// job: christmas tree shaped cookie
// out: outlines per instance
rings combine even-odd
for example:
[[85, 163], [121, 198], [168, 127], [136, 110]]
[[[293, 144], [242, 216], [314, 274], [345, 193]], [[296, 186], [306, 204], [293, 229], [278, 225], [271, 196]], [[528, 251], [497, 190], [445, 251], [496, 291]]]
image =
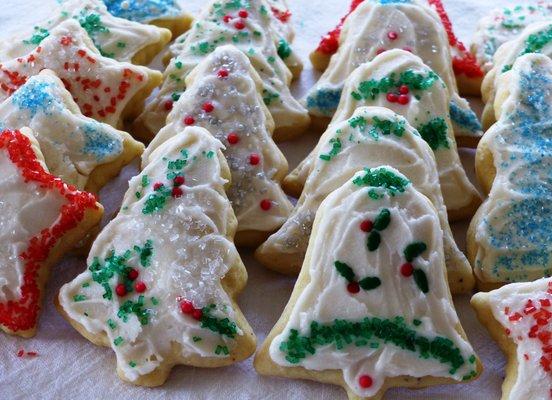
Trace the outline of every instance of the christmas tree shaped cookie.
[[193, 20], [192, 16], [182, 10], [177, 0], [102, 0], [111, 14], [117, 17], [137, 22], [156, 25], [171, 30], [173, 35], [177, 36], [188, 30]]
[[478, 178], [488, 197], [474, 217], [468, 231], [467, 240], [468, 257], [474, 267], [475, 273], [481, 287], [491, 289], [505, 282], [530, 281], [552, 274], [552, 232], [550, 222], [552, 218], [552, 110], [550, 106], [552, 99], [552, 61], [547, 56], [536, 54], [527, 54], [517, 59], [510, 71], [501, 74], [498, 84], [496, 107], [499, 119], [485, 134], [477, 149], [476, 160], [476, 170]]
[[285, 222], [291, 211], [292, 206], [280, 186], [280, 181], [287, 171], [287, 160], [272, 140], [271, 135], [274, 124], [259, 92], [262, 88], [262, 83], [247, 57], [238, 49], [231, 45], [218, 48], [206, 58], [188, 75], [186, 84], [187, 89], [180, 97], [167, 117], [167, 125], [157, 134], [148, 147], [143, 157], [147, 161], [150, 154], [169, 139], [181, 133], [187, 125], [196, 125], [207, 129], [214, 136], [225, 144], [226, 148], [223, 152], [228, 162], [232, 176], [231, 183], [227, 193], [236, 214], [238, 225], [236, 243], [240, 245], [256, 246]]
[[[459, 158], [451, 122], [450, 93], [439, 76], [418, 57], [403, 50], [391, 50], [376, 56], [374, 60], [359, 67], [350, 75], [344, 87], [339, 106], [332, 120], [332, 124], [349, 119], [357, 107], [365, 105], [386, 107], [405, 117], [412, 126], [416, 129], [433, 150], [437, 162], [442, 192], [449, 216], [453, 220], [461, 219], [472, 215], [480, 202], [480, 196], [468, 179]], [[286, 190], [293, 194], [299, 193], [311, 169], [315, 156], [313, 151], [284, 181]]]
[[20, 32], [17, 36], [5, 41], [0, 41], [0, 61], [25, 56], [41, 44], [44, 39], [49, 36], [51, 30], [64, 21], [71, 18], [77, 20], [86, 31], [96, 47], [102, 55], [120, 61], [132, 62], [136, 64], [148, 64], [151, 60], [170, 40], [172, 34], [168, 30], [149, 25], [142, 24], [115, 17], [110, 14], [101, 0], [70, 0], [62, 2], [52, 16], [39, 25], [35, 25], [32, 30]]
[[529, 25], [533, 23], [549, 20], [552, 16], [552, 4], [544, 1], [539, 1], [532, 4], [520, 4], [513, 7], [503, 7], [494, 9], [486, 16], [479, 21], [477, 30], [475, 34], [471, 48], [483, 70], [487, 72], [491, 70], [493, 66], [493, 57], [498, 48], [504, 43], [514, 39]]
[[156, 133], [165, 125], [166, 117], [175, 102], [186, 88], [185, 81], [186, 76], [198, 63], [219, 46], [233, 44], [247, 55], [263, 82], [262, 95], [264, 101], [271, 113], [276, 125], [275, 136], [276, 140], [284, 140], [300, 134], [308, 125], [310, 120], [307, 112], [292, 96], [288, 87], [292, 76], [283, 60], [290, 50], [286, 41], [279, 49], [275, 44], [274, 18], [270, 11], [270, 7], [265, 0], [212, 0], [186, 35], [178, 54], [172, 58], [164, 74], [164, 81], [160, 91], [134, 124], [134, 129], [140, 137], [148, 137]]
[[498, 118], [495, 108], [495, 102], [501, 103], [501, 99], [496, 99], [496, 94], [498, 82], [503, 74], [511, 69], [516, 59], [524, 54], [539, 53], [552, 57], [552, 24], [549, 20], [548, 22], [538, 22], [530, 25], [526, 28], [515, 38], [505, 43], [496, 51], [493, 60], [494, 65], [490, 72], [486, 75], [481, 88], [483, 100], [485, 104], [482, 117], [483, 126], [488, 129]]
[[223, 186], [229, 176], [228, 168], [220, 151], [223, 145], [202, 128], [188, 127], [185, 131], [156, 149], [141, 174], [131, 180], [119, 213], [96, 238], [88, 258], [88, 269], [61, 288], [58, 299], [60, 311], [81, 334], [95, 344], [111, 347], [116, 354], [118, 373], [121, 379], [140, 385], [157, 386], [166, 380], [173, 366], [179, 364], [208, 367], [225, 366], [249, 357], [255, 350], [255, 336], [235, 302], [235, 297], [243, 289], [248, 275], [232, 242], [236, 226], [236, 220]]
[[119, 131], [112, 127], [84, 116], [61, 81], [50, 70], [44, 70], [38, 75], [33, 76], [10, 97], [0, 104], [0, 126], [15, 129], [29, 127], [33, 130], [45, 159], [46, 165], [51, 173], [60, 178], [66, 183], [91, 192], [97, 192], [110, 179], [119, 173], [120, 169], [142, 153], [144, 146], [125, 132]]
[[[376, 167], [382, 165], [391, 165], [406, 175], [416, 189], [429, 198], [438, 213], [440, 225], [442, 230], [449, 282], [453, 293], [468, 292], [475, 286], [471, 268], [467, 260], [455, 243], [448, 223], [447, 214], [440, 189], [437, 167], [432, 151], [429, 146], [406, 120], [388, 109], [380, 107], [362, 107], [357, 109], [350, 119], [331, 126], [323, 135], [315, 152], [312, 169], [300, 198], [290, 217], [279, 231], [270, 236], [266, 242], [258, 249], [255, 255], [260, 262], [271, 269], [288, 274], [298, 274], [304, 259], [315, 214], [321, 203], [329, 194], [350, 179], [353, 174], [364, 167]], [[367, 231], [371, 231], [372, 226], [366, 226]]]
[[334, 113], [338, 105], [344, 84], [353, 71], [361, 65], [372, 60], [375, 56], [391, 49], [402, 49], [418, 55], [445, 83], [449, 92], [451, 103], [450, 112], [455, 134], [462, 145], [475, 146], [482, 133], [479, 121], [467, 102], [459, 97], [453, 68], [452, 57], [447, 33], [438, 14], [423, 1], [393, 2], [365, 1], [359, 5], [344, 22], [337, 52], [331, 59], [329, 66], [316, 84], [309, 90], [305, 101], [310, 114], [321, 122], [326, 122]]
[[42, 301], [44, 287], [51, 267], [80, 240], [85, 236], [88, 231], [99, 223], [103, 210], [92, 194], [81, 192], [48, 173], [38, 146], [30, 130], [25, 129], [21, 131], [3, 130], [0, 134], [0, 237], [3, 244], [0, 253], [0, 331], [29, 338], [35, 334]]
[[86, 31], [74, 19], [69, 19], [55, 27], [36, 49], [24, 56], [0, 63], [0, 101], [3, 101], [10, 96], [32, 76], [36, 75], [45, 68], [53, 70], [59, 77], [85, 115], [114, 126], [122, 126], [123, 120], [131, 119], [140, 112], [145, 99], [161, 79], [161, 74], [148, 68], [118, 61], [102, 56], [94, 46]]
[[[436, 11], [445, 30], [447, 35], [452, 57], [452, 65], [458, 82], [461, 93], [468, 95], [479, 95], [481, 83], [484, 74], [483, 70], [478, 61], [468, 50], [465, 46], [456, 36], [452, 28], [452, 24], [441, 0], [428, 0], [418, 3], [428, 5]], [[364, 0], [352, 0], [350, 4], [348, 13], [342, 17], [336, 27], [325, 35], [321, 40], [316, 50], [311, 53], [311, 61], [316, 69], [323, 71], [328, 66], [331, 56], [336, 53], [339, 47], [341, 32], [346, 19], [349, 17]], [[384, 1], [379, 1], [383, 5], [390, 5], [394, 2]]]
[[480, 292], [473, 296], [471, 302], [477, 313], [479, 320], [485, 326], [507, 356], [506, 376], [502, 386], [502, 400], [549, 399], [552, 386], [552, 313], [552, 279], [547, 278], [528, 283], [513, 283], [487, 293]]
[[325, 199], [317, 212], [306, 258], [290, 300], [277, 324], [269, 334], [254, 362], [255, 368], [262, 374], [308, 379], [343, 386], [351, 399], [379, 399], [388, 388], [396, 386], [419, 387], [472, 380], [480, 373], [481, 366], [463, 331], [455, 311], [447, 283], [441, 227], [437, 213], [429, 200], [413, 187], [409, 180], [395, 169], [385, 166], [359, 172]]

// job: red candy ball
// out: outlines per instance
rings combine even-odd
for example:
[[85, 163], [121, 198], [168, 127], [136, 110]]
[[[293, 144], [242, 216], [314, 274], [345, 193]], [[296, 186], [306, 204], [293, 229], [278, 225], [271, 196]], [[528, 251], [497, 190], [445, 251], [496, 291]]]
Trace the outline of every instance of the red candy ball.
[[145, 292], [147, 288], [144, 282], [140, 281], [135, 283], [134, 287], [137, 293], [141, 293]]
[[132, 280], [133, 282], [139, 275], [139, 271], [135, 269], [131, 269], [128, 273], [127, 275], [128, 279]]
[[115, 291], [117, 295], [121, 297], [126, 295], [127, 293], [127, 291], [125, 285], [121, 283], [120, 283], [115, 287]]
[[195, 123], [195, 119], [191, 116], [186, 116], [183, 121], [185, 125], [191, 125]]
[[359, 377], [359, 383], [360, 387], [365, 389], [371, 387], [373, 383], [373, 379], [368, 375], [363, 375]]
[[260, 202], [260, 206], [262, 210], [267, 211], [272, 207], [272, 202], [268, 199], [264, 199]]
[[413, 265], [410, 263], [406, 263], [402, 265], [400, 269], [401, 274], [406, 277], [410, 277], [413, 273]]
[[194, 310], [195, 309], [193, 305], [190, 301], [185, 300], [180, 303], [180, 305], [181, 311], [185, 314], [191, 314]]
[[356, 282], [350, 282], [347, 286], [347, 291], [350, 293], [355, 294], [359, 292], [360, 291], [360, 287], [358, 283]]
[[254, 153], [252, 153], [249, 158], [249, 162], [251, 165], [255, 165], [259, 164], [260, 160], [260, 156], [258, 154]]
[[373, 226], [373, 222], [370, 220], [363, 220], [360, 225], [360, 229], [364, 232], [369, 232], [372, 230]]
[[237, 144], [239, 141], [239, 136], [235, 133], [231, 132], [233, 133], [228, 134], [227, 139], [230, 144]]

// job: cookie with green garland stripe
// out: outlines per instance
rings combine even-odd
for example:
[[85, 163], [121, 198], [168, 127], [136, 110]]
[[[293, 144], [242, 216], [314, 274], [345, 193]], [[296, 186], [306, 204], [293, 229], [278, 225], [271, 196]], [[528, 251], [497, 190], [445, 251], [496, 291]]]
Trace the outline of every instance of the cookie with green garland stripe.
[[[261, 374], [313, 380], [343, 386], [350, 399], [380, 399], [388, 388], [399, 386], [417, 388], [440, 384], [460, 383], [473, 380], [480, 374], [482, 367], [459, 322], [447, 283], [442, 235], [437, 211], [428, 199], [415, 188], [407, 177], [392, 167], [384, 166], [358, 172], [323, 201], [317, 212], [306, 258], [290, 300], [281, 316], [256, 355], [254, 366]], [[379, 239], [373, 240], [373, 232], [378, 232]]]
[[486, 75], [481, 88], [483, 101], [485, 102], [485, 107], [483, 111], [482, 118], [483, 127], [487, 130], [493, 123], [500, 119], [501, 109], [495, 109], [495, 100], [502, 101], [496, 98], [498, 87], [504, 74], [510, 70], [517, 59], [525, 54], [536, 53], [552, 56], [552, 23], [549, 21], [540, 21], [529, 25], [517, 36], [511, 40], [502, 44], [493, 56], [493, 67]]
[[133, 124], [134, 131], [140, 136], [153, 137], [164, 125], [173, 104], [187, 88], [187, 75], [205, 58], [217, 48], [226, 45], [233, 45], [249, 57], [251, 63], [261, 78], [262, 85], [261, 90], [263, 101], [270, 111], [275, 123], [274, 137], [276, 141], [286, 140], [296, 137], [305, 131], [310, 122], [307, 110], [291, 94], [289, 86], [293, 76], [284, 60], [293, 58], [293, 53], [289, 44], [290, 36], [284, 38], [285, 33], [277, 28], [277, 20], [272, 13], [270, 4], [265, 0], [210, 0], [188, 32], [176, 41], [172, 48], [173, 55], [164, 73], [164, 80], [159, 92], [148, 105], [143, 112]]
[[4, 41], [0, 41], [0, 60], [6, 60], [23, 56], [35, 49], [49, 35], [51, 30], [67, 19], [74, 19], [85, 29], [90, 39], [102, 55], [120, 61], [124, 61], [146, 65], [154, 58], [171, 39], [171, 34], [169, 30], [116, 17], [110, 14], [102, 0], [69, 0], [61, 3], [50, 16], [29, 29], [20, 31], [16, 36]]
[[[350, 118], [359, 106], [378, 106], [385, 107], [406, 118], [433, 150], [439, 173], [441, 188], [450, 219], [455, 220], [471, 217], [481, 201], [480, 195], [468, 178], [458, 155], [453, 122], [453, 115], [460, 110], [450, 101], [454, 94], [438, 70], [430, 68], [421, 58], [407, 51], [394, 49], [382, 53], [369, 62], [362, 64], [351, 73], [344, 84], [339, 104], [330, 124], [329, 129], [335, 124]], [[311, 153], [305, 160], [284, 179], [283, 189], [296, 196], [309, 175], [315, 155]]]
[[236, 227], [236, 220], [223, 186], [229, 177], [228, 167], [221, 152], [222, 144], [202, 128], [188, 127], [178, 136], [166, 142], [152, 153], [142, 172], [131, 180], [119, 213], [103, 230], [95, 240], [88, 257], [86, 270], [60, 289], [58, 297], [58, 310], [88, 340], [111, 348], [117, 356], [117, 373], [122, 380], [145, 386], [158, 386], [165, 382], [173, 366], [178, 364], [209, 367], [225, 366], [249, 357], [255, 350], [255, 336], [236, 303], [236, 296], [242, 291], [247, 279], [245, 268], [232, 241]]
[[[331, 126], [321, 138], [312, 155], [313, 165], [302, 194], [289, 218], [281, 228], [273, 234], [257, 249], [255, 256], [265, 267], [287, 274], [298, 274], [306, 252], [314, 218], [320, 204], [329, 194], [350, 179], [356, 171], [365, 167], [373, 168], [383, 165], [391, 165], [407, 177], [416, 189], [428, 197], [437, 210], [443, 234], [449, 284], [453, 293], [463, 293], [471, 291], [474, 285], [472, 270], [466, 258], [456, 244], [449, 225], [446, 209], [441, 191], [437, 166], [430, 146], [404, 118], [386, 108], [380, 107], [359, 107], [349, 119]], [[370, 235], [374, 244], [385, 236], [385, 231], [378, 229], [376, 224], [375, 229]]]

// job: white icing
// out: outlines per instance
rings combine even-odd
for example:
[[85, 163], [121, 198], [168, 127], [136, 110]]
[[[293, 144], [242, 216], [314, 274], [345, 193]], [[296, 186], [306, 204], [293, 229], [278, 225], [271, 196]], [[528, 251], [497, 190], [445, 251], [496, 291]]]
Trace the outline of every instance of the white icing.
[[[444, 261], [442, 234], [437, 213], [428, 200], [410, 185], [401, 193], [389, 194], [385, 189], [354, 185], [350, 180], [325, 199], [320, 206], [315, 223], [314, 234], [310, 241], [307, 259], [309, 263], [304, 265], [302, 273], [308, 273], [309, 280], [294, 304], [284, 329], [272, 342], [269, 350], [271, 358], [278, 364], [286, 367], [300, 366], [310, 370], [341, 370], [345, 381], [352, 392], [361, 397], [373, 396], [380, 390], [386, 378], [401, 376], [424, 377], [449, 377], [458, 381], [473, 370], [475, 363], [468, 361], [473, 354], [472, 346], [458, 333], [459, 321], [448, 291]], [[384, 343], [373, 336], [368, 342], [380, 342], [377, 349], [367, 345], [356, 346], [353, 342], [339, 351], [334, 345], [317, 346], [315, 354], [309, 354], [297, 364], [289, 364], [280, 348], [281, 343], [287, 340], [290, 329], [297, 329], [300, 335], [308, 335], [312, 321], [330, 325], [334, 320], [360, 321], [368, 317], [388, 318], [403, 317], [408, 327], [431, 340], [437, 336], [449, 338], [459, 350], [464, 360], [463, 365], [451, 374], [450, 365], [431, 358], [423, 358], [417, 353], [402, 349], [390, 342]], [[420, 241], [426, 243], [428, 249], [412, 261], [414, 266], [424, 271], [428, 279], [429, 291], [424, 294], [410, 277], [404, 277], [399, 271], [405, 260], [403, 251], [409, 244]], [[359, 229], [360, 223], [367, 219], [374, 220], [384, 207], [390, 211], [390, 224], [381, 233], [381, 244], [377, 250], [370, 252], [366, 245], [366, 234]], [[347, 292], [347, 281], [339, 274], [334, 266], [336, 260], [351, 266], [358, 279], [365, 277], [379, 277], [381, 286], [354, 294]], [[358, 382], [361, 375], [369, 375], [374, 381], [370, 388], [361, 388]], [[381, 167], [403, 178], [399, 172], [389, 167]], [[376, 200], [367, 194], [371, 190], [381, 197]], [[417, 318], [421, 323], [417, 328], [413, 322]], [[359, 172], [354, 178], [362, 176], [365, 172]]]
[[[144, 161], [160, 145], [172, 137], [181, 133], [185, 126], [184, 117], [193, 117], [196, 125], [208, 129], [211, 134], [226, 144], [226, 149], [222, 151], [227, 160], [232, 174], [231, 185], [227, 191], [238, 221], [238, 232], [248, 230], [270, 232], [280, 227], [285, 221], [293, 207], [279, 185], [279, 181], [287, 169], [287, 161], [271, 138], [274, 123], [259, 94], [262, 84], [258, 75], [253, 69], [247, 57], [233, 46], [224, 46], [218, 48], [200, 63], [187, 77], [187, 89], [176, 103], [167, 118], [167, 124], [153, 139], [143, 156]], [[229, 144], [227, 138], [228, 133], [238, 134], [239, 142], [235, 144]], [[272, 206], [266, 211], [259, 206], [263, 199], [270, 199]], [[261, 161], [256, 165], [251, 165], [249, 160], [252, 154], [259, 156]], [[206, 104], [213, 104], [214, 110], [206, 113], [202, 108]], [[228, 71], [228, 76], [223, 78], [217, 76], [220, 70]]]
[[[511, 68], [517, 58], [521, 56], [527, 52], [527, 40], [539, 35], [544, 35], [551, 36], [552, 26], [552, 22], [536, 22], [528, 26], [518, 35], [513, 39], [501, 45], [495, 53], [493, 59], [493, 67], [487, 74], [482, 84], [482, 98], [485, 103], [484, 115], [493, 116], [498, 119], [497, 110], [494, 109], [497, 87], [502, 75]], [[543, 46], [537, 52], [548, 56], [552, 56], [552, 40], [543, 41]]]
[[17, 301], [21, 295], [21, 288], [26, 261], [19, 257], [28, 247], [30, 239], [37, 235], [44, 229], [51, 227], [58, 220], [60, 207], [67, 201], [58, 192], [41, 188], [39, 184], [25, 181], [19, 169], [10, 159], [6, 149], [0, 149], [0, 239], [3, 244], [0, 248], [0, 302]]
[[[498, 107], [500, 119], [486, 133], [483, 139], [484, 144], [479, 151], [490, 151], [496, 173], [488, 198], [483, 204], [472, 222], [475, 233], [476, 250], [474, 268], [476, 274], [483, 282], [504, 282], [531, 281], [551, 274], [552, 270], [552, 230], [550, 223], [552, 216], [552, 149], [550, 144], [552, 136], [552, 61], [546, 56], [532, 53], [524, 55], [516, 60], [511, 71], [501, 74], [497, 84], [497, 97], [501, 102]], [[477, 167], [486, 168], [480, 172], [486, 176], [494, 173], [485, 166]]]
[[[510, 284], [489, 293], [489, 302], [493, 316], [504, 328], [510, 331], [509, 337], [516, 345], [515, 357], [517, 364], [517, 375], [506, 400], [549, 399], [552, 386], [552, 374], [544, 370], [540, 364], [540, 360], [543, 355], [542, 344], [538, 337], [532, 338], [528, 336], [532, 326], [537, 325], [532, 315], [542, 307], [539, 300], [552, 301], [551, 286], [552, 280], [548, 278], [528, 283], [518, 283]], [[531, 300], [536, 310], [528, 314], [524, 311], [529, 300]], [[548, 321], [545, 325], [539, 325], [540, 330], [550, 332], [551, 325]], [[517, 311], [522, 317], [518, 319], [514, 316]], [[550, 311], [550, 307], [544, 307], [545, 310]]]
[[[439, 184], [439, 178], [433, 153], [427, 144], [404, 118], [385, 108], [377, 107], [359, 107], [350, 119], [330, 126], [321, 138], [312, 158], [313, 165], [301, 196], [290, 217], [279, 231], [270, 236], [258, 250], [260, 254], [269, 254], [284, 253], [295, 257], [297, 265], [301, 263], [305, 254], [314, 216], [323, 200], [352, 177], [355, 172], [364, 167], [372, 168], [382, 165], [391, 165], [409, 178], [415, 188], [429, 198], [437, 210], [444, 239], [447, 267], [451, 277], [471, 276], [471, 267], [462, 252], [458, 249], [451, 232]], [[385, 135], [378, 129], [374, 128], [374, 120], [398, 122], [404, 126], [404, 133], [400, 136], [393, 134]], [[329, 160], [320, 158], [330, 153], [334, 138], [339, 138], [341, 146], [340, 152]], [[353, 128], [350, 123], [361, 118], [367, 125], [363, 128]], [[372, 129], [377, 137], [373, 137]]]
[[[479, 195], [467, 177], [458, 155], [449, 114], [450, 93], [445, 87], [445, 83], [438, 78], [429, 89], [411, 93], [408, 105], [387, 102], [386, 93], [377, 95], [374, 99], [365, 99], [357, 100], [351, 95], [352, 91], [357, 91], [362, 81], [379, 80], [393, 73], [398, 77], [401, 72], [410, 70], [426, 76], [433, 71], [424, 64], [420, 58], [408, 52], [400, 50], [390, 50], [379, 55], [372, 61], [361, 66], [352, 73], [345, 84], [338, 108], [332, 119], [332, 124], [345, 120], [353, 114], [356, 108], [365, 105], [386, 107], [405, 117], [411, 125], [417, 128], [435, 118], [441, 118], [446, 122], [448, 148], [441, 146], [434, 151], [438, 169], [442, 193], [448, 210], [458, 210], [471, 204]], [[314, 162], [314, 152], [313, 152], [290, 174], [298, 176], [298, 182], [305, 182]]]
[[[180, 310], [180, 299], [190, 300], [197, 309], [216, 303], [215, 315], [234, 321], [235, 311], [228, 296], [219, 283], [231, 266], [241, 263], [238, 253], [229, 239], [235, 222], [230, 204], [224, 193], [219, 151], [223, 145], [202, 128], [187, 128], [185, 132], [164, 143], [154, 151], [141, 174], [131, 180], [119, 214], [100, 234], [93, 245], [88, 260], [89, 267], [97, 256], [101, 262], [113, 251], [119, 255], [136, 245], [141, 246], [149, 239], [153, 248], [150, 265], [146, 267], [140, 266], [140, 259], [134, 251], [127, 264], [140, 271], [137, 281], [143, 281], [148, 287], [143, 294], [145, 306], [149, 311], [149, 322], [142, 326], [137, 317], [131, 313], [127, 323], [117, 316], [119, 308], [127, 300], [137, 301], [138, 294], [133, 292], [124, 297], [118, 297], [113, 290], [113, 301], [103, 298], [104, 288], [93, 280], [89, 269], [60, 289], [60, 303], [71, 319], [83, 325], [88, 332], [95, 334], [105, 333], [117, 357], [118, 368], [127, 379], [134, 381], [140, 376], [154, 371], [168, 358], [179, 360], [189, 356], [212, 357], [228, 357], [223, 353], [215, 354], [217, 346], [233, 346], [234, 340], [202, 327], [198, 321]], [[170, 185], [167, 176], [169, 162], [184, 158], [182, 150], [186, 150], [188, 161], [182, 170], [186, 182], [181, 187], [183, 194], [180, 198], [169, 197], [161, 210], [146, 215], [143, 211], [154, 192], [153, 185], [158, 182]], [[109, 285], [114, 288], [118, 280], [117, 275], [109, 280]], [[80, 294], [85, 296], [84, 301], [74, 301], [74, 296]], [[117, 327], [110, 329], [107, 319], [114, 321]], [[179, 345], [180, 353], [174, 355], [174, 343]], [[120, 337], [123, 341], [117, 345], [115, 341]], [[158, 304], [152, 302], [151, 297], [157, 298]], [[200, 337], [201, 341], [194, 341], [193, 337]], [[237, 335], [243, 332], [237, 327]], [[81, 286], [88, 282], [88, 287]]]
[[533, 23], [548, 20], [552, 17], [552, 3], [544, 1], [539, 1], [532, 4], [520, 4], [514, 7], [508, 7], [497, 8], [493, 10], [479, 21], [477, 29], [473, 39], [472, 50], [482, 68], [487, 72], [491, 70], [493, 66], [493, 56], [498, 48], [504, 43], [516, 38], [529, 25]]
[[82, 24], [95, 25], [100, 23], [100, 27], [90, 31], [91, 38], [98, 49], [105, 55], [120, 61], [126, 61], [131, 62], [133, 57], [146, 46], [158, 43], [166, 36], [161, 28], [133, 22], [111, 15], [101, 0], [67, 0], [60, 4], [51, 16], [32, 28], [24, 30], [14, 37], [0, 42], [0, 60], [7, 60], [25, 55], [35, 49], [39, 43], [35, 40], [31, 41], [32, 37], [42, 29], [49, 31], [67, 19], [75, 19]]
[[[3, 73], [0, 77], [0, 101], [4, 101], [8, 97], [20, 86], [24, 83], [24, 79], [37, 74], [43, 69], [47, 68], [52, 70], [60, 77], [79, 106], [84, 114], [114, 126], [118, 124], [122, 112], [131, 99], [148, 85], [149, 75], [154, 72], [147, 68], [117, 61], [101, 56], [93, 45], [85, 30], [74, 20], [70, 19], [61, 23], [50, 31], [50, 35], [42, 41], [41, 45], [29, 54], [20, 58], [10, 60], [0, 63], [0, 69]], [[119, 89], [120, 85], [125, 82], [129, 86], [122, 94]], [[18, 77], [16, 84], [9, 77], [16, 73]], [[110, 107], [113, 100], [116, 104], [111, 111]]]
[[[336, 93], [333, 97], [337, 99], [340, 91], [355, 69], [374, 59], [379, 52], [395, 49], [405, 49], [420, 57], [422, 61], [439, 75], [447, 87], [449, 97], [461, 111], [472, 114], [469, 104], [459, 97], [451, 59], [451, 51], [446, 32], [438, 15], [425, 1], [414, 0], [407, 2], [394, 2], [382, 4], [372, 1], [364, 1], [347, 17], [342, 29], [338, 51], [333, 55], [327, 68], [316, 84], [309, 90], [305, 101], [311, 115], [323, 117], [331, 117], [335, 110], [336, 104], [332, 101], [319, 100], [329, 92]], [[462, 123], [454, 123], [454, 133], [458, 136], [473, 136], [478, 137], [482, 134], [481, 130]]]
[[27, 126], [33, 130], [38, 141], [50, 172], [61, 179], [66, 183], [74, 185], [80, 189], [84, 189], [93, 170], [99, 166], [115, 161], [123, 155], [123, 140], [133, 140], [127, 133], [119, 131], [108, 125], [83, 116], [61, 81], [51, 73], [44, 72], [32, 77], [9, 98], [0, 105], [0, 125], [5, 128], [18, 129]]
[[[158, 94], [139, 117], [138, 122], [144, 125], [152, 132], [158, 132], [164, 125], [167, 114], [166, 103], [174, 100], [173, 94], [179, 95], [186, 89], [185, 80], [187, 74], [204, 58], [218, 46], [232, 44], [245, 53], [263, 81], [263, 97], [276, 123], [276, 128], [290, 129], [298, 125], [303, 126], [309, 123], [307, 112], [292, 96], [288, 87], [292, 78], [291, 73], [279, 56], [275, 44], [275, 33], [272, 26], [273, 18], [268, 3], [264, 0], [250, 0], [244, 9], [248, 14], [247, 18], [237, 17], [239, 11], [231, 0], [213, 0], [198, 17], [188, 32], [176, 42], [173, 52], [175, 54], [164, 73], [164, 82]], [[232, 19], [227, 22], [222, 21], [225, 15], [231, 15]], [[244, 29], [237, 29], [234, 24], [244, 24]]]

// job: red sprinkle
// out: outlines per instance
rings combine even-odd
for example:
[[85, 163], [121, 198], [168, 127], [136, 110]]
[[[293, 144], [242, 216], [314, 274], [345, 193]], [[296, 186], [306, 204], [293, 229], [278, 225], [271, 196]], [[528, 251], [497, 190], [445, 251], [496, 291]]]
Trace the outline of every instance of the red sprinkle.
[[249, 163], [252, 165], [258, 165], [260, 161], [260, 156], [256, 153], [252, 153], [249, 157]]
[[404, 263], [400, 268], [400, 273], [405, 277], [410, 277], [413, 273], [413, 269], [414, 271], [413, 265], [410, 263]]
[[398, 96], [398, 102], [399, 104], [404, 105], [408, 104], [410, 99], [408, 95], [404, 95], [402, 94]]
[[264, 211], [266, 211], [270, 210], [272, 206], [272, 202], [268, 199], [263, 199], [260, 203], [260, 208]]
[[234, 27], [239, 30], [241, 30], [245, 28], [245, 23], [242, 21], [238, 21], [234, 23]]
[[339, 44], [339, 38], [342, 28], [343, 24], [348, 16], [364, 1], [362, 0], [352, 0], [348, 13], [342, 18], [336, 27], [325, 35], [320, 42], [317, 51], [318, 51], [327, 55], [332, 55], [337, 51]]
[[181, 311], [185, 314], [191, 314], [194, 310], [195, 309], [192, 303], [193, 302], [187, 301], [189, 300], [185, 300], [180, 303], [180, 305]]
[[171, 100], [167, 100], [164, 104], [164, 108], [167, 112], [168, 111], [172, 110], [173, 106], [173, 101]]
[[184, 184], [185, 182], [185, 178], [182, 176], [176, 176], [173, 181], [173, 182], [175, 186], [180, 186]]
[[350, 282], [347, 286], [347, 291], [350, 293], [355, 294], [359, 292], [360, 291], [360, 287], [358, 283], [356, 282]]
[[399, 88], [399, 93], [404, 95], [409, 93], [409, 89], [407, 85], [401, 85]]
[[178, 198], [182, 196], [183, 194], [183, 192], [181, 188], [179, 187], [173, 187], [171, 194], [173, 198]]
[[207, 102], [202, 105], [203, 112], [204, 111], [208, 113], [212, 112], [214, 110], [214, 106], [212, 103], [208, 102]]
[[359, 383], [360, 387], [364, 389], [369, 388], [371, 387], [373, 383], [373, 379], [368, 375], [363, 375], [359, 377]]
[[156, 191], [163, 187], [164, 186], [163, 183], [159, 182], [156, 182], [153, 187], [154, 190]]
[[116, 294], [121, 297], [125, 296], [127, 293], [127, 291], [125, 285], [121, 283], [120, 283], [116, 285], [115, 290]]
[[390, 40], [395, 40], [399, 37], [398, 36], [397, 32], [393, 31], [389, 31], [387, 35]]
[[200, 309], [194, 309], [192, 312], [192, 317], [197, 320], [200, 320], [202, 317], [202, 310]]
[[195, 119], [191, 116], [186, 116], [183, 121], [185, 125], [191, 125], [195, 123]]
[[229, 15], [225, 15], [223, 18], [223, 20], [226, 24], [227, 23], [233, 18]]
[[21, 357], [19, 358], [23, 357], [23, 356], [25, 352], [23, 349], [20, 349], [17, 353], [17, 357]]
[[248, 16], [248, 12], [245, 10], [240, 10], [238, 13], [239, 17], [243, 18], [247, 18]]
[[239, 137], [236, 133], [232, 132], [227, 135], [227, 139], [230, 145], [231, 144], [237, 144], [239, 141]]
[[373, 227], [373, 222], [370, 220], [365, 220], [360, 223], [360, 229], [364, 232], [368, 232], [372, 231]]
[[133, 268], [133, 269], [130, 270], [127, 275], [128, 279], [132, 280], [133, 281], [138, 278], [139, 275], [139, 271], [138, 270]]
[[219, 78], [223, 79], [224, 78], [228, 77], [229, 73], [229, 71], [225, 69], [220, 69], [217, 74]]
[[141, 293], [145, 292], [147, 288], [144, 282], [140, 281], [135, 283], [134, 287], [137, 293]]
[[394, 93], [388, 93], [386, 97], [387, 101], [391, 103], [396, 103], [398, 100], [398, 96]]

